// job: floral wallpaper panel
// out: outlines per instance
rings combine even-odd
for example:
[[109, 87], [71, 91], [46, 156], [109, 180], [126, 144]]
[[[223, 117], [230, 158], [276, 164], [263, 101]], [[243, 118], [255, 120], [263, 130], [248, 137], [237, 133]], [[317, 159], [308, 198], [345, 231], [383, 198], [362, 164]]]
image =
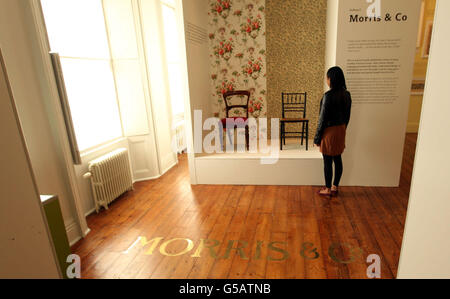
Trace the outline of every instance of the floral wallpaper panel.
[[[223, 94], [228, 91], [241, 90], [249, 90], [251, 94], [249, 109], [250, 116], [256, 117], [265, 117], [267, 113], [266, 95], [267, 91], [266, 74], [266, 49], [265, 14], [265, 0], [210, 0], [209, 25], [209, 31], [211, 74], [211, 94], [213, 102], [213, 109], [215, 116], [222, 118], [226, 116]], [[231, 112], [233, 116], [243, 116], [243, 111], [238, 109]]]

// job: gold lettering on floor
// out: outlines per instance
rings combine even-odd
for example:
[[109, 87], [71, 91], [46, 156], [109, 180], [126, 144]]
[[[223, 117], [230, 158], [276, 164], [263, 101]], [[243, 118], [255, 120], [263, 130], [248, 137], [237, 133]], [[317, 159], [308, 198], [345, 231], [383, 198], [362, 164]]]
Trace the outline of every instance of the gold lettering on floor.
[[154, 250], [160, 242], [164, 239], [163, 237], [155, 238], [149, 241], [144, 237], [140, 237], [141, 243], [142, 246], [144, 247], [148, 245], [149, 244], [153, 244], [149, 247], [148, 251], [144, 254], [148, 255], [152, 255]]
[[[201, 256], [201, 254], [204, 248], [208, 248], [210, 253], [210, 256], [216, 259], [218, 258], [217, 255], [216, 251], [213, 249], [221, 244], [220, 243], [218, 240], [201, 239], [200, 242], [200, 243], [197, 249], [193, 255], [191, 255], [191, 257], [200, 258]], [[210, 245], [206, 245], [206, 243], [214, 243]]]
[[[225, 255], [221, 258], [223, 259], [227, 259], [231, 256], [230, 255], [231, 250], [236, 250], [239, 254], [242, 260], [248, 260], [248, 257], [246, 257], [245, 252], [242, 250], [248, 246], [248, 242], [237, 240], [238, 241], [232, 240], [231, 239], [228, 243], [228, 244]], [[233, 249], [233, 244], [235, 243], [238, 245], [234, 248]]]
[[268, 247], [270, 250], [278, 252], [283, 254], [283, 256], [279, 258], [274, 258], [270, 255], [266, 258], [270, 261], [283, 261], [289, 258], [289, 252], [281, 248], [274, 246], [278, 244], [287, 246], [287, 243], [285, 242], [272, 242], [270, 243], [269, 243]]
[[[247, 241], [239, 240], [231, 240], [222, 242], [212, 239], [200, 239], [197, 248], [194, 241], [188, 238], [175, 238], [162, 242], [165, 237], [156, 237], [150, 240], [145, 237], [140, 237], [122, 254], [129, 254], [139, 243], [144, 251], [144, 255], [152, 255], [159, 245], [159, 253], [164, 256], [171, 257], [178, 257], [193, 252], [189, 257], [196, 258], [210, 257], [214, 259], [230, 259], [232, 251], [244, 260], [249, 260], [250, 258], [246, 252], [251, 252], [251, 247]], [[320, 258], [320, 254], [318, 249], [313, 243], [305, 242], [301, 245], [299, 252], [287, 252], [288, 242], [265, 242], [257, 239], [254, 246], [255, 253], [252, 257], [253, 260], [260, 260], [264, 258], [269, 261], [278, 262], [287, 260], [291, 257], [297, 256], [310, 261], [316, 260]], [[354, 247], [350, 244], [346, 243], [332, 243], [328, 249], [328, 256], [335, 262], [341, 264], [349, 264], [355, 262], [363, 257], [363, 250], [358, 247]], [[224, 256], [219, 256], [218, 253], [221, 246], [226, 246]], [[262, 256], [263, 248], [267, 248], [267, 253], [265, 257]]]
[[[355, 262], [356, 258], [358, 257], [362, 257], [362, 250], [359, 248], [354, 248], [349, 244], [345, 243], [341, 244], [333, 243], [329, 248], [329, 255], [332, 260], [338, 263], [345, 264], [349, 264]], [[336, 253], [337, 249], [339, 249], [343, 250], [343, 247], [347, 247], [350, 253], [350, 256], [348, 260], [345, 260], [338, 258]]]
[[[194, 244], [192, 240], [184, 238], [174, 238], [176, 239], [172, 239], [163, 243], [160, 248], [160, 253], [163, 255], [172, 257], [179, 256], [183, 255], [189, 252], [194, 248]], [[178, 253], [168, 253], [166, 249], [168, 245], [177, 241], [186, 241], [187, 243], [187, 247]]]

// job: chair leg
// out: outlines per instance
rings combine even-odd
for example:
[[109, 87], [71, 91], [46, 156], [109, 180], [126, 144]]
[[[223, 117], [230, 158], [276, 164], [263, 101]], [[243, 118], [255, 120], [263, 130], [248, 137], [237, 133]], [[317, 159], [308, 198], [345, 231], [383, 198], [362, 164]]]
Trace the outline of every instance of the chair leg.
[[283, 142], [282, 144], [283, 136], [283, 124], [284, 123], [280, 122], [280, 151], [284, 150], [283, 149]]
[[306, 151], [308, 151], [309, 141], [309, 123], [306, 123]]
[[280, 137], [279, 135], [280, 141], [280, 151], [284, 150], [283, 149], [283, 145], [282, 141], [283, 137], [283, 122], [280, 122]]
[[245, 129], [246, 146], [247, 151], [249, 151], [249, 128], [247, 125]]
[[302, 147], [304, 143], [305, 129], [305, 124], [306, 123], [302, 122], [302, 130], [301, 141], [301, 145]]

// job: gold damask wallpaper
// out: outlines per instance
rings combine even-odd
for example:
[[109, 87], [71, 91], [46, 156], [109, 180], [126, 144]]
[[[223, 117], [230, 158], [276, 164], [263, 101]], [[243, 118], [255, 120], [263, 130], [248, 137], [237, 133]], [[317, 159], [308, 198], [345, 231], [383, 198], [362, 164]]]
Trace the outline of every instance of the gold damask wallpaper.
[[313, 138], [317, 125], [320, 102], [323, 93], [325, 70], [326, 13], [327, 8], [327, 0], [266, 0], [266, 40], [267, 82], [267, 118], [281, 118], [281, 92], [308, 92], [307, 116], [310, 120], [310, 138]]

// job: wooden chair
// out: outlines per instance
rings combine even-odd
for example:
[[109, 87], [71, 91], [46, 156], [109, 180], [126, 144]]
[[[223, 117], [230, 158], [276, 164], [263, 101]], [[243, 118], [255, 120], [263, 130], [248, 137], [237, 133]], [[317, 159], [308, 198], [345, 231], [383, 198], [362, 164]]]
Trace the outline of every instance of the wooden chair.
[[[308, 150], [309, 128], [309, 121], [306, 117], [307, 99], [307, 92], [303, 93], [282, 93], [282, 118], [280, 121], [280, 150], [283, 150], [283, 145], [286, 145], [286, 137], [297, 137], [301, 138], [301, 145], [303, 146], [305, 139], [306, 141], [306, 150]], [[302, 128], [302, 132], [292, 132], [286, 131], [286, 124], [297, 124], [301, 124]]]
[[[241, 90], [239, 91], [234, 91], [226, 92], [223, 96], [226, 109], [226, 118], [222, 119], [221, 118], [221, 122], [223, 127], [223, 131], [227, 132], [230, 139], [230, 143], [234, 143], [232, 142], [231, 137], [227, 131], [227, 119], [234, 121], [237, 125], [232, 129], [241, 128], [245, 128], [245, 135], [246, 145], [247, 151], [249, 148], [249, 128], [248, 124], [249, 114], [249, 110], [248, 108], [251, 94], [249, 91]], [[228, 99], [235, 96], [247, 98], [244, 103], [236, 104], [231, 104]], [[235, 109], [243, 109], [245, 112], [245, 117], [234, 117], [230, 116], [230, 112]], [[222, 146], [223, 149], [223, 143]]]

